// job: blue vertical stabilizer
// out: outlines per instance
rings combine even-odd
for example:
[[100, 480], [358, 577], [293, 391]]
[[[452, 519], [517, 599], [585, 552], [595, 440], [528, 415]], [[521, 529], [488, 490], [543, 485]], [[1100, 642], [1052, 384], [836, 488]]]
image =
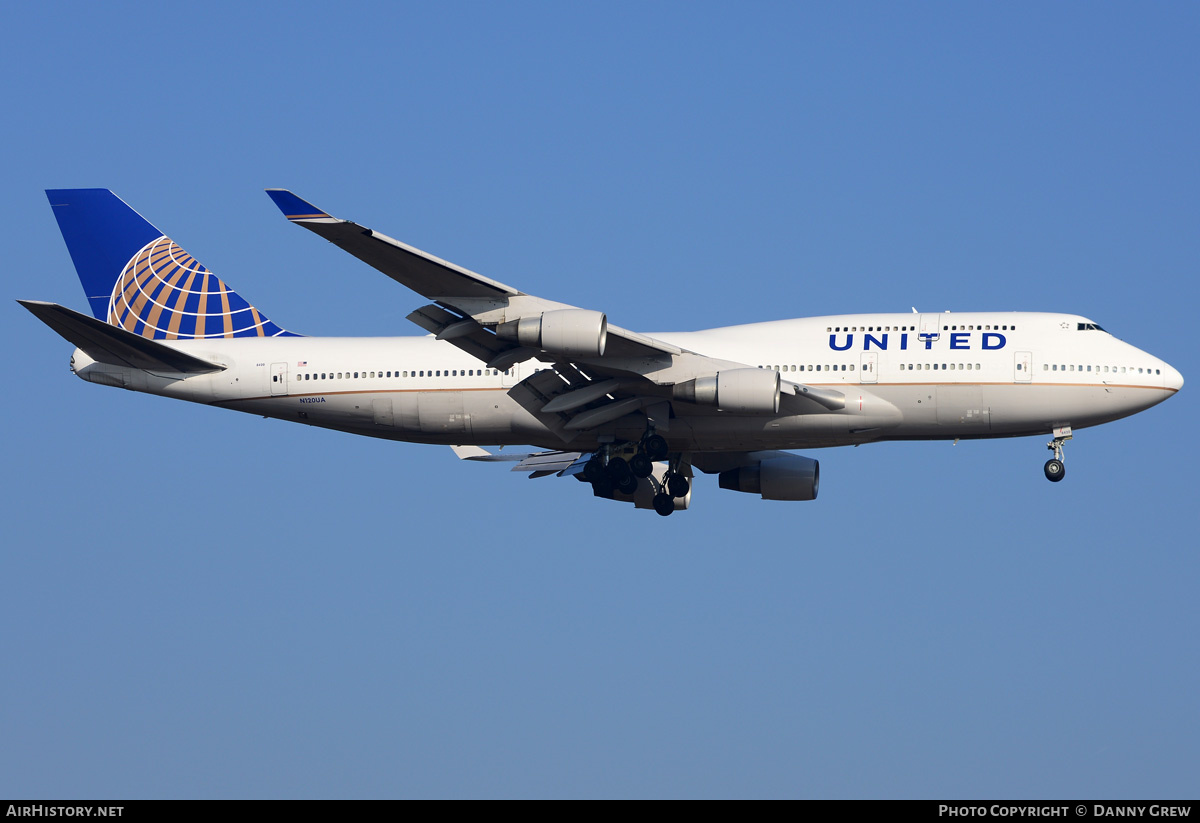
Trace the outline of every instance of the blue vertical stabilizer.
[[199, 338], [291, 335], [272, 322], [108, 189], [55, 189], [46, 191], [95, 318], [150, 339], [195, 339]]

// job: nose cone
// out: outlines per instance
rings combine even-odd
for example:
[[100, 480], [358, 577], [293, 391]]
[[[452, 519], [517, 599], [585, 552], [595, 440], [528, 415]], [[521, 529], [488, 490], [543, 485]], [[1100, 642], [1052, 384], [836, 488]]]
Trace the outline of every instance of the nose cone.
[[1181, 389], [1184, 383], [1184, 379], [1178, 370], [1168, 365], [1164, 364], [1163, 372], [1164, 382], [1164, 387], [1170, 389], [1177, 391]]

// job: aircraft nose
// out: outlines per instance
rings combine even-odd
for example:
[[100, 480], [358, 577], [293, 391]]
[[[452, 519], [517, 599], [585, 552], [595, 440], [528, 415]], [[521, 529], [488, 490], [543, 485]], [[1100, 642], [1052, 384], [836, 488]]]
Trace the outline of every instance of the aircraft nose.
[[1184, 383], [1184, 379], [1179, 371], [1173, 367], [1164, 364], [1164, 388], [1173, 389], [1177, 391], [1181, 389]]

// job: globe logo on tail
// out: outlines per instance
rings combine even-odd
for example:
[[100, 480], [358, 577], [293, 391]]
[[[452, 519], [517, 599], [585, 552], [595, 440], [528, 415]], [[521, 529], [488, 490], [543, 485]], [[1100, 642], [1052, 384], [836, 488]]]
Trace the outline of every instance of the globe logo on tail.
[[269, 320], [177, 244], [165, 236], [161, 236], [142, 247], [126, 264], [115, 284], [108, 306], [108, 322], [143, 337], [154, 339], [196, 339], [287, 335], [285, 331]]

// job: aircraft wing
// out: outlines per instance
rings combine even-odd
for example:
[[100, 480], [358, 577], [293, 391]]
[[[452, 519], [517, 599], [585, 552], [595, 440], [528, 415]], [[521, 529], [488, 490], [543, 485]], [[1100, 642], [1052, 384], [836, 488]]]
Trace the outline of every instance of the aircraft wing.
[[[445, 339], [454, 340], [471, 335], [476, 325], [494, 326], [551, 311], [575, 309], [575, 307], [526, 294], [512, 287], [461, 267], [353, 222], [333, 217], [284, 189], [268, 189], [267, 193], [289, 221], [308, 229], [440, 306], [448, 306], [462, 314], [451, 319], [443, 317], [430, 324], [429, 308], [416, 312], [408, 318]], [[683, 350], [677, 346], [608, 324], [609, 350], [613, 356], [653, 356], [682, 354]], [[477, 322], [449, 328], [469, 318]], [[505, 350], [515, 349], [518, 345], [508, 345]]]
[[[433, 302], [410, 313], [407, 318], [439, 338], [454, 344], [491, 367], [504, 370], [518, 362], [534, 358], [553, 363], [557, 375], [538, 373], [523, 381], [512, 396], [559, 434], [602, 426], [626, 414], [643, 412], [668, 424], [665, 404], [673, 398], [671, 387], [723, 371], [753, 369], [750, 365], [710, 357], [609, 323], [605, 314], [530, 295], [352, 222], [336, 218], [282, 188], [266, 191], [288, 220], [310, 230]], [[780, 381], [779, 404], [790, 414], [816, 413], [845, 407], [841, 392]]]

